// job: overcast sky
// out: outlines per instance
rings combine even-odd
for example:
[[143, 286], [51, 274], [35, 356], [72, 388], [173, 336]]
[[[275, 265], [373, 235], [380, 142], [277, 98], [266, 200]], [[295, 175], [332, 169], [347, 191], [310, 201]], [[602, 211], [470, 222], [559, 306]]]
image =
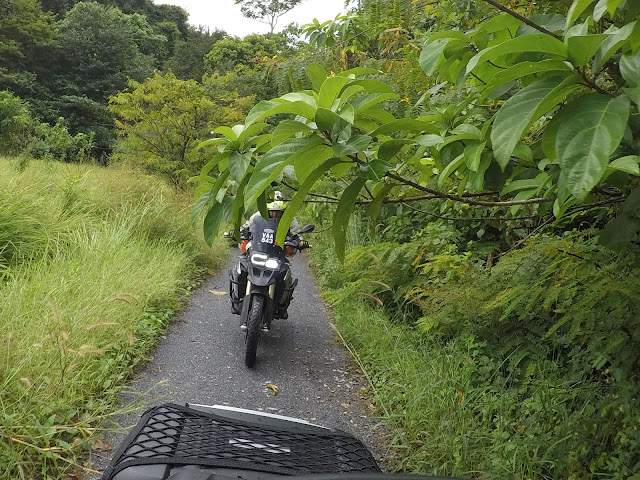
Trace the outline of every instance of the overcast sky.
[[[234, 0], [153, 0], [157, 4], [168, 4], [180, 6], [186, 10], [189, 15], [189, 23], [195, 26], [204, 25], [213, 29], [217, 28], [225, 31], [230, 34], [242, 37], [251, 33], [269, 33], [269, 26], [260, 22], [242, 17], [240, 6], [234, 4]], [[278, 31], [289, 23], [296, 22], [300, 25], [311, 22], [315, 18], [322, 22], [333, 18], [340, 13], [344, 13], [344, 0], [302, 0], [304, 1], [279, 19], [276, 29]]]

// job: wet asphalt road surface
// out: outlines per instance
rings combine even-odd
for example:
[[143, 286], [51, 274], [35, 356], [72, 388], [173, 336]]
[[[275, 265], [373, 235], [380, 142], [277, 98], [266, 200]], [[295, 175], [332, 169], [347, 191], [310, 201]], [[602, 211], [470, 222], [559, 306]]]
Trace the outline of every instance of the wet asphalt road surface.
[[[244, 334], [240, 329], [240, 317], [231, 313], [228, 292], [228, 268], [235, 264], [238, 250], [234, 250], [226, 267], [195, 291], [157, 346], [151, 361], [137, 373], [121, 402], [123, 407], [135, 403], [140, 407], [139, 412], [116, 416], [117, 432], [105, 435], [105, 442], [115, 450], [126, 434], [126, 430], [134, 425], [143, 409], [165, 402], [227, 405], [300, 418], [321, 425], [346, 431], [361, 439], [373, 453], [383, 469], [381, 458], [384, 454], [380, 440], [379, 420], [371, 416], [371, 407], [363, 390], [367, 385], [330, 325], [328, 311], [320, 298], [305, 255], [299, 254], [293, 259], [292, 273], [299, 281], [286, 320], [274, 320], [271, 331], [261, 336], [258, 348], [257, 364], [252, 370], [244, 366]], [[114, 450], [92, 452], [89, 467], [102, 472]], [[271, 384], [277, 388], [277, 395], [266, 385]], [[217, 296], [209, 291], [226, 292]], [[91, 474], [90, 479], [101, 478], [96, 474]]]

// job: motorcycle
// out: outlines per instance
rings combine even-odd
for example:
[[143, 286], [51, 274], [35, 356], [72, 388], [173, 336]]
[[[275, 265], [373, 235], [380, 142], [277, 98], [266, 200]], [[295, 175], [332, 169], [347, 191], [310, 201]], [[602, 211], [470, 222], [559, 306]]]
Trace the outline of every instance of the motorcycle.
[[102, 476], [102, 480], [285, 480], [294, 476], [299, 480], [415, 480], [422, 479], [439, 480], [434, 477], [383, 474], [372, 455], [358, 439], [345, 432], [320, 426], [295, 418], [219, 405], [211, 406], [190, 404], [182, 405], [168, 403], [149, 409], [118, 448]]
[[[242, 323], [242, 329], [245, 333], [245, 365], [252, 369], [256, 362], [257, 349], [261, 333], [270, 330], [273, 318], [284, 319], [288, 317], [287, 309], [298, 281], [292, 279], [289, 259], [297, 252], [309, 247], [308, 243], [291, 234], [287, 236], [283, 247], [276, 244], [275, 237], [279, 219], [258, 217], [251, 225], [251, 229], [246, 235], [246, 251], [241, 254], [237, 266], [229, 270], [230, 286], [229, 290], [232, 313], [240, 315]], [[303, 227], [299, 233], [308, 233], [314, 230], [314, 225], [310, 224]]]

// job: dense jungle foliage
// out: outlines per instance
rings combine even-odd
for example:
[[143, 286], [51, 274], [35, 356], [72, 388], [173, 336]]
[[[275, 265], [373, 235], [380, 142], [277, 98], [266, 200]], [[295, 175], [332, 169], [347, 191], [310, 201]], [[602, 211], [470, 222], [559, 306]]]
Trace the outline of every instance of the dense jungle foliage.
[[[329, 301], [334, 304], [338, 329], [369, 376], [376, 405], [388, 424], [402, 465], [414, 472], [489, 478], [631, 478], [640, 475], [640, 428], [638, 264], [640, 147], [640, 2], [633, 0], [360, 0], [332, 20], [285, 27], [281, 32], [240, 38], [190, 25], [184, 9], [143, 0], [77, 2], [70, 0], [5, 0], [0, 9], [0, 154], [11, 155], [15, 175], [29, 176], [55, 159], [70, 163], [126, 164], [163, 177], [177, 196], [196, 194], [191, 224], [203, 226], [205, 240], [211, 244], [225, 221], [237, 228], [256, 209], [262, 210], [276, 188], [292, 198], [277, 235], [282, 237], [294, 215], [310, 217], [328, 232], [320, 236], [314, 261]], [[75, 457], [87, 444], [53, 427], [74, 421], [74, 408], [19, 420], [28, 427], [15, 433], [29, 445], [18, 446], [4, 435], [11, 454], [0, 458], [0, 466], [17, 478], [54, 478], [65, 469], [78, 468]], [[33, 260], [30, 244], [0, 218], [0, 266], [3, 273]], [[4, 375], [2, 384], [21, 402], [33, 382], [30, 376]], [[269, 21], [268, 0], [239, 0], [249, 16]], [[74, 182], [62, 188], [61, 217], [78, 201]], [[153, 200], [163, 187], [142, 180]], [[92, 402], [99, 391], [88, 389], [77, 403]], [[41, 240], [35, 219], [27, 233]], [[8, 342], [14, 334], [5, 328], [0, 337]], [[83, 418], [81, 433], [93, 435]], [[60, 343], [62, 328], [50, 334]]]

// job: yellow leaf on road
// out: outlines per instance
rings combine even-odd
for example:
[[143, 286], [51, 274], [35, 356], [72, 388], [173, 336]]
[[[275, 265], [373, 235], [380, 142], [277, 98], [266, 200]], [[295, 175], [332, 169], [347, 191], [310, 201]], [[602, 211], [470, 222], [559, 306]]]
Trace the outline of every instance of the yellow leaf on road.
[[223, 291], [211, 290], [209, 290], [210, 293], [214, 295], [221, 296], [227, 295], [227, 292]]
[[277, 387], [270, 383], [267, 383], [266, 386], [273, 391], [274, 395], [274, 396], [278, 394], [278, 390]]

